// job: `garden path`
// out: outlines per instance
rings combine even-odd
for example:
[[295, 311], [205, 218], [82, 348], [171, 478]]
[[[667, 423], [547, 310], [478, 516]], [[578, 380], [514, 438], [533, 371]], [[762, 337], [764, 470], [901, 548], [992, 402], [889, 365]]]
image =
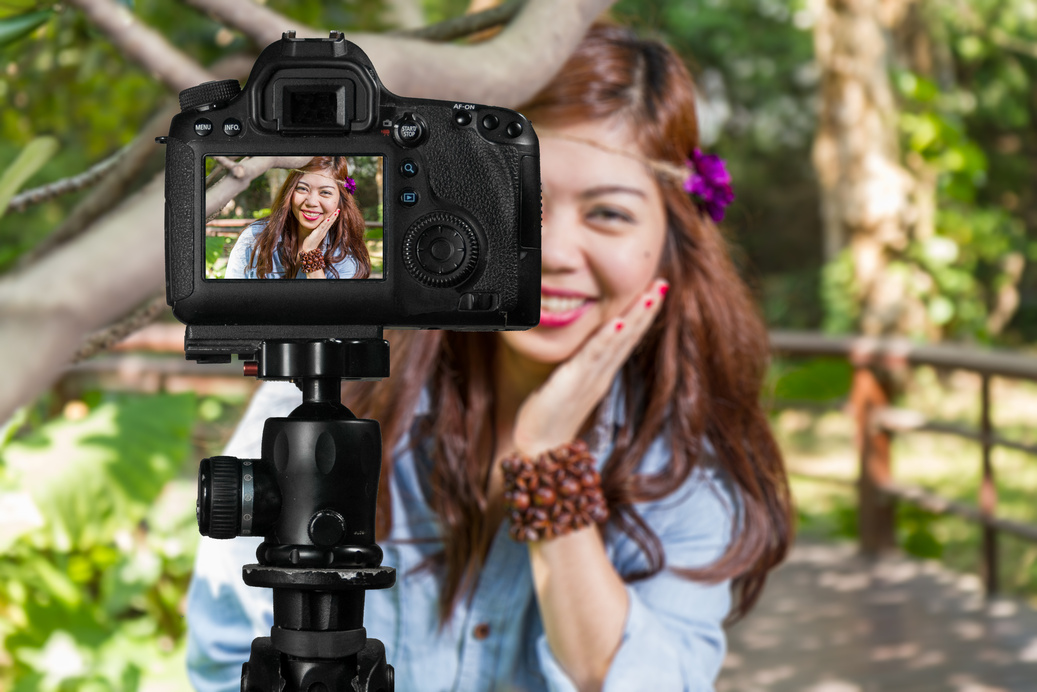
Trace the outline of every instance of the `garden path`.
[[1037, 611], [1022, 601], [1003, 598], [987, 601], [977, 576], [957, 574], [934, 562], [925, 562], [898, 555], [871, 561], [857, 554], [855, 545], [801, 543], [794, 548], [788, 561], [773, 574], [758, 606], [746, 619], [729, 630], [729, 652], [716, 687], [721, 692], [1037, 692]]

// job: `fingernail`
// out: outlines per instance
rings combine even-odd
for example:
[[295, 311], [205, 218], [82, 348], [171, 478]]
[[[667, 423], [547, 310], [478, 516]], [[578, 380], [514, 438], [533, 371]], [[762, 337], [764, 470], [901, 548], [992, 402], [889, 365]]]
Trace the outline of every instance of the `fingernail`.
[[652, 307], [653, 303], [655, 302], [651, 299], [647, 299], [645, 302], [645, 307], [648, 308]]
[[615, 325], [615, 332], [619, 332], [623, 329], [624, 325], [625, 324], [621, 321], [617, 321]]
[[661, 296], [665, 296], [667, 293], [669, 289], [669, 285], [668, 284], [664, 284], [659, 287], [659, 292]]
[[337, 208], [334, 214], [336, 217], [339, 214], [340, 210], [338, 209]]

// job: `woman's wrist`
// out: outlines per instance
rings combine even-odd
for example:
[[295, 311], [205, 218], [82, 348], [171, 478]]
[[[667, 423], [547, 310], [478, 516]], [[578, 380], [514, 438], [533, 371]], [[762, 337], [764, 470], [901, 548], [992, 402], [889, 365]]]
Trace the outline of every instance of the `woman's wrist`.
[[532, 457], [516, 453], [504, 459], [502, 463], [505, 491], [505, 504], [511, 524], [509, 532], [513, 539], [519, 541], [533, 541], [548, 540], [589, 526], [606, 522], [609, 514], [601, 487], [601, 478], [585, 443], [577, 441], [565, 444]]
[[320, 248], [304, 252], [300, 251], [298, 257], [301, 269], [308, 275], [317, 271], [321, 271], [325, 268], [326, 263], [323, 252]]

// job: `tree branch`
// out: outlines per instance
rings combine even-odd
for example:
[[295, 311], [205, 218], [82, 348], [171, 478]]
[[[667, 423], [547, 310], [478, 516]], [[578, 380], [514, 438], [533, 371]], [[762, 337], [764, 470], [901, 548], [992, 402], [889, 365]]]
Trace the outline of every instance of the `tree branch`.
[[92, 166], [82, 173], [46, 184], [17, 194], [11, 200], [8, 206], [8, 211], [23, 212], [29, 207], [60, 196], [87, 188], [94, 184], [112, 170], [130, 150], [129, 144], [114, 154]]
[[416, 29], [425, 25], [425, 19], [421, 0], [385, 0], [385, 7], [384, 18], [389, 24], [403, 30]]
[[443, 21], [433, 25], [416, 29], [394, 32], [398, 35], [438, 42], [445, 42], [454, 40], [505, 24], [511, 21], [524, 6], [527, 0], [509, 0], [500, 5], [483, 11], [461, 16]]
[[166, 106], [147, 122], [133, 141], [122, 150], [123, 154], [116, 164], [100, 182], [98, 186], [71, 211], [60, 225], [35, 246], [21, 256], [16, 266], [20, 269], [39, 262], [41, 258], [84, 231], [98, 218], [109, 211], [134, 183], [138, 181], [141, 172], [152, 157], [161, 154], [161, 149], [155, 144], [154, 139], [168, 130], [168, 123], [178, 109]]
[[176, 92], [212, 79], [208, 72], [195, 61], [170, 44], [164, 36], [140, 22], [130, 10], [113, 0], [69, 0], [70, 4], [79, 7], [96, 27], [106, 34], [111, 42], [128, 58], [134, 61]]
[[[159, 157], [162, 153], [162, 148], [155, 144], [155, 137], [167, 133], [169, 122], [178, 110], [174, 105], [162, 109], [143, 126], [133, 141], [123, 149], [126, 153], [100, 182], [98, 186], [69, 213], [62, 224], [39, 243], [19, 258], [17, 268], [23, 268], [38, 261], [57, 247], [84, 231], [92, 223], [115, 205], [140, 178], [140, 174], [152, 157]], [[245, 77], [254, 61], [254, 56], [231, 56], [220, 61], [212, 66], [210, 79]]]
[[[386, 86], [395, 93], [406, 96], [486, 103], [514, 107], [524, 103], [549, 81], [575, 47], [591, 23], [616, 0], [574, 0], [560, 3], [553, 0], [528, 0], [521, 12], [494, 39], [471, 45], [435, 44], [428, 41], [389, 35], [346, 33], [346, 38], [360, 46], [370, 58]], [[294, 22], [249, 0], [184, 0], [189, 4], [208, 13], [219, 21], [242, 32], [263, 46], [280, 39], [283, 31], [294, 28], [300, 36], [319, 36], [327, 33]]]
[[326, 32], [292, 20], [264, 6], [246, 0], [181, 0], [185, 3], [206, 14], [223, 25], [237, 30], [249, 37], [261, 47], [281, 38], [281, 34], [286, 31], [295, 31], [299, 37], [313, 37], [328, 36]]
[[[86, 334], [127, 315], [160, 288], [164, 272], [163, 175], [159, 175], [113, 211], [89, 224], [81, 234], [31, 264], [0, 278], [0, 361], [8, 365], [8, 375], [0, 392], [0, 421], [49, 385], [77, 350]], [[575, 0], [561, 4], [545, 0], [529, 0], [524, 10], [493, 40], [470, 46], [439, 45], [420, 40], [360, 34], [350, 37], [365, 49], [392, 90], [409, 95], [516, 106], [527, 100], [555, 74], [590, 24], [614, 0]], [[192, 75], [168, 69], [163, 81], [177, 89], [213, 79], [212, 75], [192, 64]], [[190, 0], [194, 5], [236, 7], [257, 19], [272, 14], [245, 0]], [[110, 30], [121, 37], [116, 45], [144, 65], [138, 42], [126, 35], [126, 21]], [[261, 44], [278, 39], [285, 28], [308, 33], [280, 19], [257, 39]], [[79, 7], [114, 9], [111, 0], [73, 0]], [[147, 36], [150, 32], [129, 17], [129, 33]], [[171, 55], [169, 45], [161, 38], [160, 49], [148, 55]], [[223, 195], [209, 194], [207, 203], [218, 204]], [[120, 8], [117, 16], [127, 17]]]
[[236, 163], [228, 161], [235, 170], [228, 169], [229, 173], [206, 190], [206, 217], [209, 218], [220, 211], [224, 206], [238, 194], [247, 189], [254, 179], [272, 168], [298, 168], [306, 164], [313, 157], [309, 156], [285, 157], [263, 157], [246, 158]]
[[160, 315], [169, 311], [164, 294], [151, 299], [127, 317], [109, 326], [91, 334], [84, 340], [71, 359], [73, 363], [82, 361], [102, 351], [107, 350], [150, 323]]

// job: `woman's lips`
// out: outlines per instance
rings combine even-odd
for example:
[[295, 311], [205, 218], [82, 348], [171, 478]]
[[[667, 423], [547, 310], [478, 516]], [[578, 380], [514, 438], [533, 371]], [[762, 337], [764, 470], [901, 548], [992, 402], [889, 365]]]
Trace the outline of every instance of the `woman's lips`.
[[549, 327], [564, 327], [574, 322], [593, 306], [595, 301], [584, 296], [560, 291], [543, 291], [541, 295], [541, 305], [540, 326]]
[[313, 221], [318, 220], [322, 216], [321, 212], [315, 212], [311, 213], [304, 211], [301, 212], [305, 219], [309, 221]]

